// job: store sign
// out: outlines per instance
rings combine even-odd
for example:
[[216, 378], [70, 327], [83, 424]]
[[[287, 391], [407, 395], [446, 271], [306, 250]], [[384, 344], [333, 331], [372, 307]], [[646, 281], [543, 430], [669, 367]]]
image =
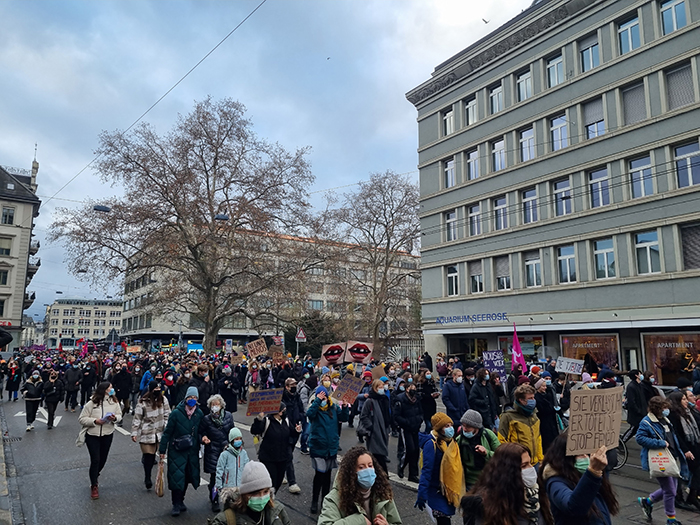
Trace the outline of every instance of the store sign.
[[619, 340], [617, 334], [604, 334], [600, 335], [560, 335], [562, 353], [564, 357], [583, 360], [588, 353], [598, 365], [602, 363], [608, 365], [611, 369], [615, 367], [619, 361]]
[[458, 323], [474, 323], [478, 322], [501, 321], [509, 322], [506, 312], [501, 313], [482, 313], [471, 315], [443, 316], [437, 317], [435, 322], [439, 325], [443, 324]]

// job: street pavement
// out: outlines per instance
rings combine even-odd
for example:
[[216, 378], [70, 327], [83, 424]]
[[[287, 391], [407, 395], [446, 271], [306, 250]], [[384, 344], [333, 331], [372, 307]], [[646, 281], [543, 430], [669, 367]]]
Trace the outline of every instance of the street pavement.
[[[25, 432], [24, 401], [12, 402], [0, 403], [0, 418], [4, 439], [4, 457], [0, 453], [0, 524], [27, 525], [87, 523], [98, 525], [149, 523], [205, 524], [213, 514], [210, 510], [205, 482], [197, 491], [189, 489], [185, 500], [189, 510], [176, 518], [170, 516], [170, 495], [167, 491], [162, 499], [144, 489], [139, 446], [131, 441], [129, 434], [131, 416], [125, 416], [123, 432], [116, 432], [108, 461], [100, 479], [100, 500], [90, 500], [88, 472], [89, 458], [85, 447], [75, 447], [75, 440], [79, 430], [78, 413], [64, 412], [62, 405], [57, 412], [61, 419], [53, 430], [47, 430], [45, 422], [37, 420], [34, 431]], [[613, 523], [648, 523], [636, 503], [636, 497], [654, 491], [657, 486], [640, 467], [639, 448], [631, 439], [628, 464], [610, 476], [621, 506], [621, 514], [614, 518]], [[314, 524], [317, 517], [309, 514], [313, 473], [308, 455], [302, 455], [297, 448], [294, 458], [297, 481], [303, 492], [298, 495], [290, 495], [285, 484], [277, 497], [287, 508], [293, 524]], [[426, 514], [415, 509], [416, 485], [397, 477], [396, 440], [392, 438], [390, 444], [392, 452], [390, 467], [396, 503], [404, 523], [412, 525], [428, 525], [431, 521]], [[242, 429], [246, 448], [252, 459], [256, 457], [249, 428], [254, 418], [245, 416], [245, 404], [233, 415], [237, 425]], [[347, 450], [358, 443], [353, 430], [344, 427], [341, 438], [342, 448]], [[685, 524], [700, 524], [700, 513], [678, 511], [678, 518]], [[665, 524], [662, 505], [658, 504], [653, 523]], [[453, 524], [461, 523], [460, 517], [454, 517]], [[11, 507], [12, 522], [8, 516]]]

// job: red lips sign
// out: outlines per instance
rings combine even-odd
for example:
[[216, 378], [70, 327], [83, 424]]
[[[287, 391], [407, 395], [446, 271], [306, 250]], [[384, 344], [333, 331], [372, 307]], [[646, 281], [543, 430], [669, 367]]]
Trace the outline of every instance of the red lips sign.
[[347, 341], [347, 342], [328, 344], [323, 346], [319, 364], [322, 366], [332, 366], [347, 363], [368, 364], [371, 360], [373, 348], [373, 344], [359, 341]]

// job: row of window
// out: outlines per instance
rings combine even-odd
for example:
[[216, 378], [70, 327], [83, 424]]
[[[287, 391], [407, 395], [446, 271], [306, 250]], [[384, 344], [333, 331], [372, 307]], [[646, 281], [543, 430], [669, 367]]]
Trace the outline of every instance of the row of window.
[[[62, 314], [63, 317], [75, 317], [76, 315], [76, 309], [63, 309]], [[77, 311], [77, 315], [80, 317], [91, 317], [93, 311], [81, 309]], [[98, 318], [102, 318], [107, 317], [107, 310], [94, 310], [94, 317]], [[118, 311], [110, 311], [109, 316], [112, 317], [120, 317], [122, 312]], [[61, 310], [57, 309], [52, 309], [51, 314], [53, 316], [58, 316]], [[88, 322], [89, 325], [89, 319]]]
[[[62, 329], [60, 333], [63, 336], [72, 336], [76, 334], [86, 336], [92, 335], [90, 329], [84, 328], [80, 328], [75, 331], [72, 327], [67, 329]], [[95, 329], [91, 331], [93, 336], [105, 336], [106, 334], [105, 329]], [[58, 336], [59, 332], [58, 328], [51, 328], [49, 334], [52, 336]]]
[[141, 314], [141, 315], [128, 318], [122, 320], [122, 328], [127, 331], [143, 329], [147, 329], [152, 327], [152, 314]]
[[[662, 262], [657, 229], [632, 234], [635, 257], [635, 275], [646, 275], [662, 272]], [[593, 266], [592, 278], [596, 280], [619, 278], [615, 254], [616, 250], [614, 237], [607, 237], [590, 241], [591, 262]], [[557, 261], [556, 273], [552, 283], [564, 285], [578, 282], [576, 248], [574, 243], [555, 247]], [[700, 237], [700, 225], [689, 225], [681, 227], [681, 239], [683, 246], [684, 270], [700, 269], [700, 252], [697, 248]], [[543, 270], [541, 250], [533, 250], [522, 253], [524, 288], [535, 288], [543, 285]], [[498, 291], [512, 290], [511, 275], [511, 256], [492, 257], [494, 282], [492, 289]], [[469, 294], [484, 293], [484, 284], [483, 259], [466, 262]], [[460, 289], [460, 263], [444, 267], [447, 296], [465, 295]]]
[[134, 298], [129, 299], [124, 301], [123, 308], [125, 312], [141, 306], [144, 306], [152, 302], [152, 291], [147, 294], [143, 294]]
[[[636, 11], [622, 18], [616, 23], [617, 35], [617, 52], [619, 57], [642, 46], [639, 17]], [[659, 3], [663, 35], [669, 34], [687, 25], [685, 0], [668, 0]], [[597, 32], [576, 41], [580, 73], [584, 73], [593, 69], [601, 64], [601, 57]], [[565, 64], [563, 51], [543, 59], [546, 88], [553, 88], [563, 83], [566, 79], [565, 71], [575, 69]], [[515, 85], [515, 103], [522, 102], [533, 96], [532, 68], [514, 73], [513, 78]], [[493, 115], [505, 109], [503, 89], [504, 80], [487, 88], [488, 102], [488, 114]], [[465, 127], [473, 125], [478, 119], [477, 94], [472, 94], [463, 101], [463, 123]], [[446, 137], [457, 130], [454, 107], [441, 111], [441, 134]]]
[[125, 283], [125, 293], [133, 292], [135, 290], [147, 285], [147, 284], [155, 282], [155, 281], [150, 274], [144, 274], [138, 278]]
[[[509, 205], [507, 194], [493, 198], [488, 201], [469, 204], [465, 207], [466, 216], [462, 222], [458, 216], [458, 207], [443, 213], [444, 242], [448, 242], [460, 239], [462, 230], [460, 224], [466, 224], [466, 236], [476, 236], [488, 231], [499, 231], [509, 227], [509, 207], [520, 206], [519, 224], [529, 224], [537, 222], [540, 218], [540, 208], [550, 207], [550, 216], [559, 217], [575, 212], [574, 196], [584, 194], [587, 198], [588, 209], [598, 208], [612, 203], [612, 186], [617, 183], [611, 183], [608, 167], [602, 167], [586, 171], [586, 186], [573, 188], [570, 177], [559, 178], [549, 183], [549, 195], [539, 198], [536, 185], [519, 191], [519, 202]], [[649, 196], [655, 193], [654, 175], [666, 174], [665, 166], [652, 165], [651, 154], [625, 160], [625, 182], [629, 188], [629, 193], [633, 199]], [[700, 184], [700, 143], [696, 141], [673, 147], [676, 182], [678, 189]], [[490, 206], [491, 214], [485, 212], [485, 205]], [[485, 224], [490, 221], [490, 227]]]

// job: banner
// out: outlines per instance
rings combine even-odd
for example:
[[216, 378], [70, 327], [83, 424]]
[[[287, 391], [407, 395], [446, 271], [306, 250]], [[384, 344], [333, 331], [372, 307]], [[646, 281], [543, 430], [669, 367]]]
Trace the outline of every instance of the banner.
[[367, 364], [371, 361], [373, 349], [373, 343], [353, 341], [342, 342], [329, 344], [322, 347], [321, 357], [319, 361], [319, 365], [329, 367], [339, 365], [343, 363]]
[[499, 350], [495, 351], [489, 351], [483, 352], [484, 367], [491, 372], [498, 372], [500, 375], [502, 381], [505, 381], [506, 377], [505, 365], [503, 352]]
[[281, 389], [261, 390], [253, 392], [249, 392], [249, 397], [246, 416], [250, 416], [257, 415], [261, 412], [267, 414], [279, 412], [282, 397], [284, 390], [282, 387]]
[[256, 340], [246, 344], [246, 349], [248, 353], [250, 359], [255, 359], [262, 355], [267, 354], [268, 350], [267, 345], [263, 337]]
[[347, 373], [343, 378], [336, 389], [331, 395], [331, 397], [344, 403], [352, 404], [363, 387], [364, 387], [365, 383], [363, 379], [355, 377], [351, 374]]
[[572, 390], [567, 443], [567, 456], [593, 453], [604, 445], [608, 450], [618, 447], [622, 416], [622, 387], [615, 388], [588, 390]]
[[584, 361], [582, 360], [574, 359], [563, 357], [559, 357], [556, 359], [556, 363], [555, 372], [562, 372], [568, 374], [581, 375], [583, 371]]

